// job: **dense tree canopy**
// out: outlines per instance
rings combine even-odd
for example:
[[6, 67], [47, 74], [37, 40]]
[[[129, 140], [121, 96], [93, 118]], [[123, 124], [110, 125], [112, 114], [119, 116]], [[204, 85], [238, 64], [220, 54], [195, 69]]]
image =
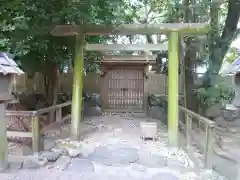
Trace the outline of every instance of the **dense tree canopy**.
[[[55, 98], [58, 75], [69, 62], [71, 62], [72, 56], [74, 52], [74, 48], [75, 40], [71, 38], [64, 38], [54, 37], [49, 34], [49, 32], [54, 25], [72, 23], [70, 24], [91, 23], [97, 24], [106, 23], [117, 23], [117, 19], [115, 18], [118, 7], [121, 2], [116, 3], [113, 1], [108, 0], [102, 1], [98, 0], [88, 1], [77, 1], [71, 2], [67, 0], [54, 1], [42, 0], [37, 2], [33, 0], [14, 0], [10, 2], [6, 1], [1, 7], [0, 18], [2, 20], [1, 24], [0, 39], [1, 50], [13, 53], [20, 62], [20, 64], [27, 74], [31, 74], [37, 72], [44, 74], [46, 90], [45, 94], [51, 105]], [[105, 40], [100, 37], [86, 38], [87, 41], [101, 42]]]
[[[186, 90], [188, 94], [193, 94], [191, 100], [187, 103], [189, 107], [194, 107], [191, 103], [196, 102], [194, 98], [194, 91], [196, 88], [194, 84], [194, 72], [197, 65], [207, 64], [209, 68], [206, 74], [204, 83], [207, 86], [211, 85], [212, 74], [216, 73], [219, 69], [232, 41], [238, 36], [240, 31], [237, 27], [240, 15], [240, 4], [239, 0], [229, 0], [225, 1], [219, 0], [150, 0], [91, 0], [87, 1], [81, 0], [51, 0], [41, 0], [37, 1], [33, 0], [13, 0], [9, 1], [3, 1], [0, 8], [0, 50], [9, 52], [14, 54], [19, 63], [28, 75], [37, 72], [43, 73], [45, 79], [46, 90], [45, 94], [50, 104], [54, 103], [54, 94], [56, 94], [56, 85], [58, 82], [58, 74], [62, 72], [65, 67], [71, 68], [74, 51], [75, 39], [67, 37], [54, 37], [49, 34], [49, 30], [55, 25], [64, 24], [82, 24], [86, 23], [99, 24], [141, 23], [182, 22], [210, 22], [212, 28], [209, 36], [201, 37], [184, 37], [185, 47], [185, 55], [183, 63], [185, 67], [186, 83]], [[85, 68], [89, 71], [97, 69], [97, 65], [93, 62], [97, 55], [89, 52], [85, 57]], [[117, 41], [118, 36], [103, 37], [86, 37], [87, 42], [102, 43], [108, 40]], [[168, 39], [161, 35], [153, 36], [149, 34], [146, 38], [148, 43], [156, 42], [160, 43]], [[139, 36], [126, 36], [130, 43], [134, 43], [139, 40]]]

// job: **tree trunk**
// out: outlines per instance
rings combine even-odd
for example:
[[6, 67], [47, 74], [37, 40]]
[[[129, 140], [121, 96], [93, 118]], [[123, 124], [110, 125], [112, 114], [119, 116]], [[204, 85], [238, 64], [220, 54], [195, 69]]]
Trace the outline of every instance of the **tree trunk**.
[[[53, 61], [49, 59], [50, 60], [46, 60], [45, 73], [44, 71], [45, 91], [45, 95], [47, 102], [48, 106], [53, 106], [57, 104], [58, 85], [59, 83], [59, 67], [56, 62], [53, 62]], [[49, 120], [50, 122], [53, 121], [54, 117], [54, 112], [56, 111], [53, 111], [49, 113]]]
[[69, 58], [68, 63], [68, 71], [67, 72], [68, 74], [72, 74], [73, 72], [73, 64], [71, 58]]
[[207, 71], [204, 77], [203, 82], [203, 87], [207, 88], [212, 85], [214, 84], [214, 78], [218, 72], [221, 66], [221, 63], [219, 62], [221, 58], [221, 55], [219, 43], [217, 42], [220, 37], [219, 20], [219, 9], [220, 5], [217, 3], [212, 3], [210, 9], [210, 17], [211, 31], [208, 37], [209, 45], [209, 54], [210, 52], [209, 61], [209, 66]]
[[196, 61], [196, 49], [192, 47], [191, 48], [192, 41], [188, 38], [185, 43], [186, 43], [186, 52], [184, 58], [185, 75], [185, 79], [186, 101], [186, 105], [187, 109], [189, 109], [195, 112], [198, 112], [198, 102], [196, 94], [194, 91], [195, 89], [194, 77], [193, 67], [194, 69], [194, 64]]
[[211, 24], [212, 30], [210, 34], [210, 48], [209, 46], [210, 54], [210, 62], [209, 67], [207, 71], [204, 76], [204, 78], [203, 85], [206, 87], [211, 86], [214, 82], [214, 75], [218, 74], [218, 73], [220, 69], [224, 58], [233, 40], [235, 39], [239, 32], [237, 28], [240, 16], [240, 4], [239, 0], [229, 0], [228, 7], [228, 11], [227, 16], [225, 21], [225, 25], [223, 29], [222, 35], [220, 35], [219, 28], [219, 20], [218, 13], [220, 5], [218, 2], [212, 2], [210, 12]]
[[[194, 69], [194, 65], [196, 62], [196, 48], [194, 47], [193, 40], [189, 37], [188, 36], [185, 40], [186, 50], [184, 58], [185, 75], [185, 79], [186, 101], [186, 105], [187, 109], [189, 109], [195, 112], [199, 111], [198, 110], [198, 104], [196, 94], [194, 91], [195, 87], [194, 78], [195, 77], [193, 69]], [[190, 0], [184, 0], [185, 11], [184, 14], [184, 20], [186, 23], [195, 22], [195, 18], [193, 13], [191, 11], [189, 5], [195, 3], [195, 1], [190, 2]]]
[[220, 61], [219, 63], [221, 64], [224, 57], [230, 45], [236, 36], [237, 31], [237, 27], [240, 17], [240, 1], [238, 0], [229, 0], [228, 8], [228, 12], [227, 17], [225, 22], [225, 26], [222, 33], [220, 41], [221, 57]]

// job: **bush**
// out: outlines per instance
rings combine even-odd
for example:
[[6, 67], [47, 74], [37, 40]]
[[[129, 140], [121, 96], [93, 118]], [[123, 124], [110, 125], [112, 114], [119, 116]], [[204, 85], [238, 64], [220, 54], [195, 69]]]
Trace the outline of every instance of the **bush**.
[[205, 108], [217, 103], [231, 103], [232, 100], [234, 96], [234, 89], [225, 85], [219, 84], [221, 85], [215, 85], [211, 87], [205, 88], [198, 88], [196, 91], [197, 97], [201, 107], [205, 107]]

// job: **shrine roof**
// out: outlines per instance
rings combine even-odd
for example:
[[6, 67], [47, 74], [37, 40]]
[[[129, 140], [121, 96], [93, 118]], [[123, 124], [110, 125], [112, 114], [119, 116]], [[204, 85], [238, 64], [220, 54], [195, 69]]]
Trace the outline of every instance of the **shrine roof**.
[[14, 60], [13, 61], [13, 56], [11, 54], [4, 52], [0, 52], [0, 74], [6, 75], [9, 74], [15, 74], [19, 75], [24, 73], [18, 66]]

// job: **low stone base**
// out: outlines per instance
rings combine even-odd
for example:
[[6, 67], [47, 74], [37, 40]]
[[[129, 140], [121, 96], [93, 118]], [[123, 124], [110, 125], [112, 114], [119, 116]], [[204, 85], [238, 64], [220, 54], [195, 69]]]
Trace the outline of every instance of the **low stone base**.
[[240, 127], [240, 107], [236, 107], [232, 105], [226, 105], [226, 107], [220, 110], [220, 112], [218, 116], [213, 118], [213, 122], [214, 120], [218, 126], [223, 127], [225, 127], [223, 128], [231, 126], [234, 127]]

